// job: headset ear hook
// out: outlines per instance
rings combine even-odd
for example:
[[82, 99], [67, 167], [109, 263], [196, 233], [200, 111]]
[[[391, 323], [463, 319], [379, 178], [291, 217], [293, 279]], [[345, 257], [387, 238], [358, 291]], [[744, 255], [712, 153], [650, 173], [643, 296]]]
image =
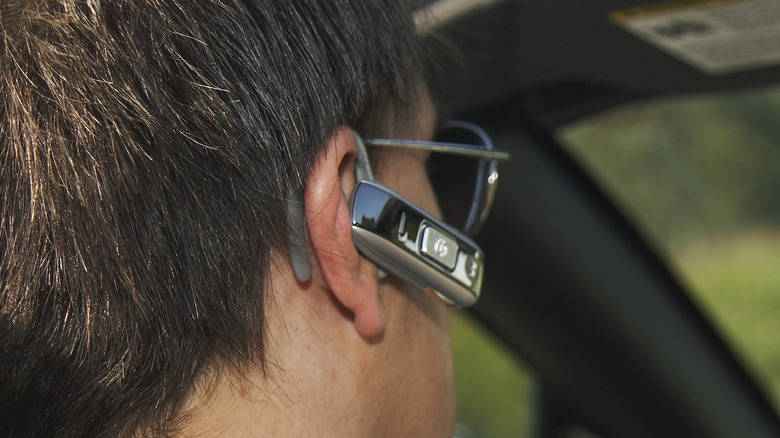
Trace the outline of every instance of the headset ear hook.
[[312, 269], [309, 259], [306, 241], [306, 230], [303, 193], [303, 189], [298, 189], [291, 192], [288, 196], [286, 202], [286, 213], [289, 226], [287, 239], [289, 256], [294, 273], [298, 281], [302, 282], [306, 282], [311, 279]]

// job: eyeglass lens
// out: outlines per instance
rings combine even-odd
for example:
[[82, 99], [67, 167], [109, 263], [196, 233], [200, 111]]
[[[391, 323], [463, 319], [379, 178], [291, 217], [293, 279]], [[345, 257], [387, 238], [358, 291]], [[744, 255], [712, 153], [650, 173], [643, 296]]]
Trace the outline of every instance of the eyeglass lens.
[[[433, 153], [428, 160], [427, 165], [428, 175], [437, 198], [444, 221], [470, 234], [475, 218], [479, 217], [480, 199], [484, 185], [480, 183], [480, 178], [484, 178], [484, 167], [488, 164], [485, 160], [448, 154]], [[449, 127], [440, 131], [434, 141], [483, 146], [480, 136], [468, 129], [461, 127]]]

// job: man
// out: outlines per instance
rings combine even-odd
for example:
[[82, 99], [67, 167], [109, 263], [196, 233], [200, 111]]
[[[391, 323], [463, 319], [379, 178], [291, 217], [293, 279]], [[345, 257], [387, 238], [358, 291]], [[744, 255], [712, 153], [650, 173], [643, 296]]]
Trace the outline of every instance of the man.
[[[421, 78], [420, 51], [408, 9], [399, 1], [244, 0], [55, 1], [19, 1], [0, 2], [1, 39], [0, 188], [2, 195], [0, 258], [0, 431], [9, 436], [450, 436], [455, 406], [445, 305], [395, 275], [384, 276], [355, 246], [349, 207], [365, 137], [430, 140], [436, 127], [435, 112]], [[436, 216], [439, 209], [425, 173], [426, 152], [384, 147], [370, 156], [376, 180]], [[296, 193], [302, 198], [301, 224], [287, 211]], [[296, 273], [296, 258], [303, 259], [311, 273]]]

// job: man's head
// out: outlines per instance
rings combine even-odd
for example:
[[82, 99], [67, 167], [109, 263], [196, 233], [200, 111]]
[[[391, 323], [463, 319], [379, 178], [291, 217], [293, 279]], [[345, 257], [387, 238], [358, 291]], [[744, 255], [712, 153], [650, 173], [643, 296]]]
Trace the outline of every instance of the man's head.
[[[320, 170], [327, 163], [336, 164], [339, 185], [353, 156], [349, 126], [366, 136], [386, 136], [420, 127], [413, 114], [428, 100], [419, 90], [420, 76], [410, 12], [397, 1], [178, 1], [114, 2], [70, 1], [32, 2], [19, 0], [0, 2], [0, 95], [3, 99], [0, 114], [0, 233], [0, 428], [11, 434], [50, 436], [94, 436], [167, 433], [199, 415], [197, 404], [224, 375], [251, 375], [256, 368], [266, 377], [292, 378], [281, 370], [293, 363], [291, 345], [306, 339], [282, 328], [295, 326], [293, 310], [284, 315], [294, 290], [320, 289], [327, 292], [306, 302], [330, 304], [358, 327], [356, 332], [365, 345], [404, 345], [406, 337], [384, 329], [389, 320], [408, 321], [406, 338], [419, 338], [407, 347], [420, 353], [436, 344], [445, 378], [449, 372], [442, 310], [417, 293], [384, 294], [370, 263], [345, 257], [343, 263], [359, 263], [356, 279], [379, 291], [374, 302], [340, 274], [356, 266], [328, 266], [344, 243], [317, 239], [337, 230], [317, 229], [317, 219], [333, 208], [332, 198], [317, 198], [317, 182], [328, 181]], [[306, 184], [309, 220], [315, 275], [310, 286], [295, 283], [286, 266], [286, 197]], [[371, 360], [361, 355], [362, 365], [402, 361], [382, 346]], [[399, 363], [394, 372], [365, 383], [386, 389], [390, 378], [404, 379]], [[341, 220], [338, 202], [330, 219]], [[387, 403], [376, 408], [401, 412]]]
[[[184, 434], [197, 431], [234, 436], [251, 436], [259, 429], [273, 436], [450, 436], [454, 415], [454, 392], [446, 306], [428, 294], [392, 276], [378, 280], [377, 267], [358, 253], [351, 236], [347, 200], [355, 184], [356, 136], [343, 127], [331, 136], [308, 175], [304, 192], [308, 250], [313, 269], [311, 279], [302, 284], [294, 276], [285, 253], [275, 254], [270, 276], [273, 291], [268, 291], [267, 322], [269, 377], [250, 371], [240, 378], [230, 377], [195, 395], [188, 411], [194, 415]], [[376, 180], [435, 214], [438, 209], [424, 169], [426, 153], [398, 150], [376, 155]], [[434, 130], [430, 100], [423, 92], [415, 106], [417, 116], [391, 131], [393, 137], [428, 140]]]

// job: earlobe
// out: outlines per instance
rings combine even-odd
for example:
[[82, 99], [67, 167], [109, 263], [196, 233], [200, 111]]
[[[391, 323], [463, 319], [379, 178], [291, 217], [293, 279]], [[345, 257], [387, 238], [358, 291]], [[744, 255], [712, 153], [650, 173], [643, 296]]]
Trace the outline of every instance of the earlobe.
[[313, 252], [325, 283], [340, 303], [352, 312], [356, 329], [363, 337], [372, 338], [380, 334], [385, 326], [378, 291], [376, 267], [358, 253], [352, 238], [351, 219], [348, 200], [355, 183], [355, 163], [357, 155], [357, 142], [354, 132], [342, 127], [335, 131], [317, 158], [307, 178], [305, 193], [306, 219]]

